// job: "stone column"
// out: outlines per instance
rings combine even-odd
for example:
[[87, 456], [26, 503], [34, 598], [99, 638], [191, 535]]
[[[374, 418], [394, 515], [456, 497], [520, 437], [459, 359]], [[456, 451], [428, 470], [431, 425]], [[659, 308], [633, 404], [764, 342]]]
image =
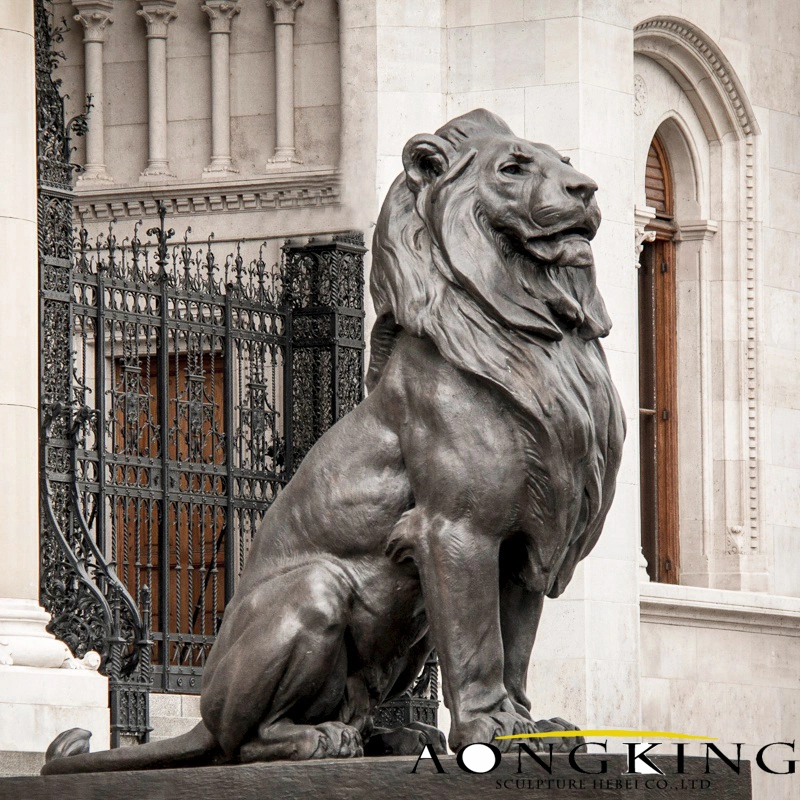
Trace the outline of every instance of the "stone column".
[[237, 0], [208, 0], [200, 7], [210, 17], [211, 51], [211, 86], [212, 144], [211, 161], [202, 174], [206, 177], [219, 177], [238, 172], [233, 166], [231, 153], [230, 114], [230, 38], [232, 18], [241, 12]]
[[88, 129], [86, 133], [86, 158], [85, 171], [78, 177], [77, 184], [82, 185], [111, 182], [111, 178], [107, 173], [104, 155], [104, 100], [103, 77], [103, 47], [106, 27], [112, 23], [111, 13], [113, 6], [112, 0], [73, 0], [73, 5], [79, 13], [73, 18], [84, 26], [85, 92], [92, 97], [92, 106], [88, 120]]
[[44, 631], [49, 617], [39, 605], [39, 555], [38, 544], [39, 512], [38, 445], [38, 303], [35, 86], [32, 6], [23, 10], [22, 3], [0, 4], [0, 95], [0, 133], [3, 156], [3, 178], [0, 187], [0, 281], [4, 289], [0, 294], [0, 346], [4, 355], [0, 360], [0, 441], [3, 445], [0, 460], [0, 484], [2, 491], [0, 518], [0, 549], [4, 566], [0, 567], [0, 663], [59, 668], [67, 655], [65, 645]]
[[168, 161], [167, 138], [167, 43], [168, 24], [178, 16], [175, 7], [177, 0], [139, 0], [141, 7], [136, 13], [143, 17], [147, 25], [148, 55], [148, 129], [149, 147], [148, 164], [140, 176], [145, 180], [153, 178], [158, 179], [175, 177], [170, 170]]
[[4, 2], [0, 4], [0, 151], [3, 155], [0, 192], [0, 346], [0, 487], [0, 678], [0, 770], [5, 760], [4, 752], [43, 754], [50, 740], [62, 729], [78, 726], [93, 730], [99, 749], [109, 746], [107, 679], [87, 670], [52, 669], [75, 663], [67, 646], [45, 631], [50, 617], [39, 604], [39, 524], [38, 401], [39, 397], [36, 133], [36, 110], [33, 2]]
[[266, 0], [268, 6], [274, 9], [276, 78], [276, 147], [274, 155], [267, 164], [267, 168], [285, 167], [295, 163], [303, 163], [296, 153], [294, 127], [294, 35], [295, 14], [298, 7], [303, 4], [304, 0]]

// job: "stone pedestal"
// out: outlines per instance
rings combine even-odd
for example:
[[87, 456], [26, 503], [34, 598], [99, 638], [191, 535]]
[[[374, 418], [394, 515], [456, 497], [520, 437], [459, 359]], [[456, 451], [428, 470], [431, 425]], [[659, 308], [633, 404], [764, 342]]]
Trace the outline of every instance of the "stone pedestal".
[[[553, 798], [560, 800], [599, 800], [612, 797], [628, 800], [664, 800], [679, 797], [683, 800], [751, 800], [750, 763], [742, 762], [739, 775], [712, 759], [710, 774], [705, 774], [705, 758], [686, 758], [685, 774], [676, 774], [675, 758], [664, 757], [652, 759], [666, 775], [625, 775], [625, 757], [600, 754], [578, 755], [576, 763], [587, 775], [571, 766], [567, 756], [554, 756], [551, 774], [524, 755], [519, 773], [517, 753], [506, 754], [497, 769], [487, 774], [469, 774], [459, 769], [453, 756], [440, 759], [444, 774], [438, 773], [431, 760], [420, 761], [416, 773], [411, 773], [417, 761], [414, 757], [293, 762], [124, 773], [96, 773], [70, 776], [0, 779], [0, 799], [50, 800], [57, 797], [79, 797], [83, 800], [127, 800], [132, 797], [165, 798], [172, 800], [196, 800], [203, 797], [218, 800], [292, 800], [322, 796], [329, 800], [442, 800], [481, 800], [489, 796]], [[601, 769], [601, 759], [608, 761], [605, 774], [587, 774]]]
[[78, 669], [49, 669], [0, 665], [0, 752], [43, 753], [49, 743], [62, 731], [74, 727], [81, 727], [92, 731], [92, 750], [108, 750], [110, 728], [107, 679], [90, 670]]

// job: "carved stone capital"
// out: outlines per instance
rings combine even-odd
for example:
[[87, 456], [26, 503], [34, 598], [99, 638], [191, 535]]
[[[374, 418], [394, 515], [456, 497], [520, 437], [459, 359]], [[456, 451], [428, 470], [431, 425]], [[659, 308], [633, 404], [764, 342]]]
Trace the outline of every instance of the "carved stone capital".
[[230, 34], [233, 17], [240, 13], [241, 9], [236, 0], [207, 0], [200, 8], [210, 17], [210, 33], [219, 33]]
[[275, 24], [287, 24], [292, 25], [295, 21], [295, 13], [298, 7], [304, 3], [304, 0], [266, 0], [266, 4], [274, 10]]
[[637, 268], [640, 266], [639, 259], [645, 243], [654, 241], [656, 237], [656, 231], [647, 231], [637, 226], [635, 229], [635, 265]]
[[80, 22], [84, 28], [84, 42], [104, 42], [105, 30], [113, 21], [111, 14], [113, 7], [112, 0], [73, 0], [73, 5], [78, 12], [74, 17], [75, 21]]
[[635, 206], [635, 257], [634, 264], [637, 269], [640, 267], [639, 258], [642, 251], [644, 243], [654, 241], [656, 236], [655, 231], [646, 231], [645, 227], [651, 220], [655, 218], [655, 209], [648, 206]]
[[718, 225], [716, 221], [712, 220], [696, 220], [692, 221], [681, 222], [675, 237], [676, 241], [691, 241], [695, 240], [710, 241], [718, 231]]
[[166, 38], [168, 26], [171, 21], [177, 17], [177, 12], [174, 8], [178, 0], [139, 0], [140, 4], [143, 7], [135, 13], [144, 19], [147, 25], [147, 38]]

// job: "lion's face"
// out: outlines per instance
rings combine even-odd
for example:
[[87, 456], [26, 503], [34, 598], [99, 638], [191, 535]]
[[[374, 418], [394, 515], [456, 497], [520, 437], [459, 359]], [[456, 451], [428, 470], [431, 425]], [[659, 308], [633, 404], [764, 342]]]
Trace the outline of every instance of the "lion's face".
[[568, 158], [562, 156], [552, 147], [509, 136], [491, 138], [475, 143], [475, 162], [471, 168], [477, 172], [476, 200], [489, 225], [494, 231], [507, 237], [512, 247], [525, 253], [539, 264], [551, 267], [591, 267], [593, 260], [590, 244], [600, 223], [600, 212], [594, 196], [597, 189], [595, 182], [572, 167]]
[[[596, 286], [591, 244], [601, 218], [595, 197], [596, 183], [576, 170], [554, 148], [518, 138], [498, 116], [480, 108], [448, 122], [434, 134], [421, 134], [408, 140], [403, 153], [404, 173], [395, 181], [384, 204], [374, 235], [371, 286], [377, 314], [386, 322], [376, 326], [378, 338], [385, 334], [383, 345], [373, 336], [373, 353], [387, 352], [398, 329], [433, 338], [443, 350], [464, 345], [463, 364], [472, 358], [474, 371], [484, 357], [477, 349], [465, 354], [477, 341], [467, 329], [457, 341], [451, 335], [467, 318], [482, 331], [492, 330], [498, 342], [519, 335], [557, 342], [569, 333], [587, 341], [607, 335], [611, 324]], [[371, 381], [380, 373], [381, 358], [372, 358]], [[498, 363], [503, 364], [502, 347], [497, 351]]]

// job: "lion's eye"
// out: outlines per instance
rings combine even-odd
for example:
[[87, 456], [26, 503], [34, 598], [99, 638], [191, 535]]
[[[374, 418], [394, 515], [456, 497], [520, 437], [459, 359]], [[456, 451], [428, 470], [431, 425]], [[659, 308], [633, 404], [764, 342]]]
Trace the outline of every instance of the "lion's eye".
[[566, 164], [571, 165], [571, 160], [569, 156], [561, 156], [561, 161]]
[[519, 163], [514, 162], [512, 163], [506, 164], [499, 169], [503, 174], [510, 175], [520, 175], [524, 173]]

